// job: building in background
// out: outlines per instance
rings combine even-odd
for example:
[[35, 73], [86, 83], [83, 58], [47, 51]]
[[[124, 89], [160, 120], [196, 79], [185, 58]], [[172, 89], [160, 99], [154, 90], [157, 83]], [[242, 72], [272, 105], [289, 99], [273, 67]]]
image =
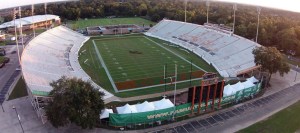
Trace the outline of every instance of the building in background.
[[47, 14], [48, 15], [38, 15], [21, 18], [14, 21], [7, 22], [0, 25], [0, 29], [6, 30], [9, 32], [14, 32], [15, 25], [16, 27], [17, 25], [18, 30], [21, 26], [23, 30], [30, 30], [34, 28], [39, 29], [37, 28], [41, 28], [50, 27], [56, 25], [60, 25], [61, 21], [59, 16], [55, 15], [51, 15]]

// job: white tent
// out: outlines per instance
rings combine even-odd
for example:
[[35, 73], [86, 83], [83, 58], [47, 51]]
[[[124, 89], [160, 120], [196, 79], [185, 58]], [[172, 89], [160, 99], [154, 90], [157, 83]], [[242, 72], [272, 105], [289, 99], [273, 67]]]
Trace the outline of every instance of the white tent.
[[234, 88], [234, 93], [241, 90], [245, 89], [245, 88], [241, 82], [239, 82], [233, 85], [232, 86], [233, 90]]
[[140, 104], [135, 105], [137, 110], [137, 112], [146, 112], [155, 110], [155, 107], [153, 103], [151, 101], [150, 103], [147, 101], [144, 102]]
[[120, 107], [116, 107], [117, 112], [120, 114], [126, 114], [133, 113], [137, 113], [137, 111], [135, 105], [131, 105], [127, 104], [125, 105]]
[[258, 81], [253, 75], [252, 77], [247, 79], [247, 81], [251, 81], [253, 83], [259, 82]]
[[249, 88], [255, 86], [252, 82], [253, 81], [248, 80], [242, 83], [245, 88]]
[[158, 101], [156, 101], [153, 103], [155, 107], [155, 110], [166, 109], [167, 108], [174, 107], [174, 104], [168, 99], [163, 98], [162, 100]]
[[106, 109], [106, 108], [102, 110], [100, 115], [100, 119], [109, 118], [109, 114], [114, 112], [113, 111], [112, 109]]
[[231, 88], [233, 87], [229, 84], [224, 87], [223, 96], [228, 96], [233, 95], [235, 91], [234, 92], [234, 88]]

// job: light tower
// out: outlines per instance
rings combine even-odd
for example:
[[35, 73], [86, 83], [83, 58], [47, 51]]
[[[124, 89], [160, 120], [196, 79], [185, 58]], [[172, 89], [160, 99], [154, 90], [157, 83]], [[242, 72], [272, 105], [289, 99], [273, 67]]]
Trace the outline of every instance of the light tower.
[[21, 42], [23, 50], [24, 48], [24, 44], [23, 31], [22, 18], [22, 14], [21, 16], [22, 10], [21, 12], [21, 7], [19, 7], [19, 14], [18, 12], [19, 16], [19, 21], [20, 19], [19, 24], [19, 33], [21, 37]]
[[20, 66], [21, 66], [21, 60], [19, 47], [18, 43], [19, 45], [18, 38], [17, 30], [16, 19], [16, 8], [14, 8], [13, 11], [13, 17], [14, 25], [15, 37], [15, 41], [17, 46], [17, 50], [18, 58]]
[[259, 26], [260, 19], [261, 7], [257, 7], [258, 19], [257, 26], [256, 39], [256, 44], [258, 42], [258, 38]]
[[187, 0], [185, 0], [185, 21], [186, 23], [187, 13]]
[[206, 1], [207, 11], [207, 24], [208, 22], [209, 11], [209, 7], [210, 5], [209, 0]]
[[[44, 10], [46, 16], [47, 14], [47, 3], [44, 3], [44, 8], [45, 12]], [[46, 30], [48, 30], [48, 26], [47, 23], [48, 23], [47, 16], [46, 17]]]
[[[34, 14], [34, 4], [31, 5], [31, 10], [32, 20], [34, 23], [34, 16], [33, 18]], [[37, 36], [36, 35], [35, 30], [35, 24], [33, 24], [33, 37]]]
[[236, 17], [235, 13], [237, 9], [237, 4], [234, 4], [233, 6], [234, 14], [233, 27], [232, 33], [234, 33], [235, 29], [235, 20], [236, 22], [235, 15]]

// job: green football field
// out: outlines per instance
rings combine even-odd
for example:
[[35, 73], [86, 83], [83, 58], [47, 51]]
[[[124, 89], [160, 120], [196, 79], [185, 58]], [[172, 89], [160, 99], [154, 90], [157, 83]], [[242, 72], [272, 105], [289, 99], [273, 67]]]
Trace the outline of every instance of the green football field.
[[[177, 79], [182, 82], [178, 83], [178, 89], [189, 87], [189, 85], [200, 85], [200, 79], [196, 75], [200, 73], [209, 72], [216, 72], [216, 70], [200, 58], [194, 54], [189, 53], [187, 50], [180, 48], [170, 43], [158, 39], [147, 37], [143, 35], [131, 35], [129, 36], [125, 36], [93, 37], [81, 48], [80, 53], [79, 60], [82, 67], [91, 77], [95, 82], [104, 88], [118, 96], [122, 97], [126, 97], [163, 92], [165, 89], [163, 75], [164, 77], [164, 69], [165, 69], [168, 76], [173, 76], [175, 72], [175, 63], [177, 66], [178, 77]], [[136, 87], [124, 89], [122, 85], [133, 85]], [[166, 90], [174, 89], [174, 84], [166, 86]], [[191, 69], [195, 76], [190, 74]], [[190, 76], [191, 76], [193, 80], [189, 80]], [[171, 82], [170, 79], [166, 82]], [[127, 93], [123, 90], [129, 91]], [[163, 68], [166, 64], [166, 68]], [[118, 83], [124, 83], [121, 85]]]
[[90, 19], [81, 19], [77, 21], [70, 21], [69, 24], [71, 24], [73, 29], [81, 29], [92, 26], [101, 26], [110, 25], [127, 24], [136, 24], [142, 26], [144, 24], [145, 26], [149, 26], [150, 24], [155, 25], [155, 22], [150, 21], [139, 17], [134, 17], [130, 18], [108, 18]]

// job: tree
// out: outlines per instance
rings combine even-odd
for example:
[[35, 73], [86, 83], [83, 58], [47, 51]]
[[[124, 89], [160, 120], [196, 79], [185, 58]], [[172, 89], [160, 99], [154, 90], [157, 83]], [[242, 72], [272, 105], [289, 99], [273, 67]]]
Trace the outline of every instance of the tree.
[[[278, 72], [279, 72], [281, 76], [284, 76], [284, 74], [289, 72], [290, 70], [290, 69], [289, 65], [285, 62], [281, 53], [274, 47], [258, 47], [254, 49], [252, 53], [254, 54], [255, 61], [256, 65], [261, 65], [261, 66], [264, 71], [268, 71], [269, 75], [269, 79], [271, 79], [272, 74]], [[269, 81], [268, 82], [269, 84]]]
[[50, 84], [54, 89], [50, 92], [50, 96], [54, 99], [46, 106], [46, 114], [48, 119], [53, 126], [57, 128], [66, 125], [70, 123], [74, 123], [79, 126], [83, 128], [91, 128], [95, 127], [97, 120], [99, 120], [99, 115], [100, 111], [104, 108], [104, 102], [102, 98], [105, 94], [102, 92], [100, 92], [89, 83], [80, 79], [74, 78], [69, 78], [63, 77], [58, 80], [51, 83]]
[[294, 50], [298, 50], [300, 45], [299, 39], [297, 38], [299, 38], [296, 32], [296, 29], [294, 28], [288, 28], [290, 29], [286, 29], [278, 32], [277, 34], [278, 38], [279, 46], [281, 49], [285, 50], [286, 53], [288, 53], [288, 51], [295, 51], [297, 55], [300, 55], [299, 50], [298, 52]]

